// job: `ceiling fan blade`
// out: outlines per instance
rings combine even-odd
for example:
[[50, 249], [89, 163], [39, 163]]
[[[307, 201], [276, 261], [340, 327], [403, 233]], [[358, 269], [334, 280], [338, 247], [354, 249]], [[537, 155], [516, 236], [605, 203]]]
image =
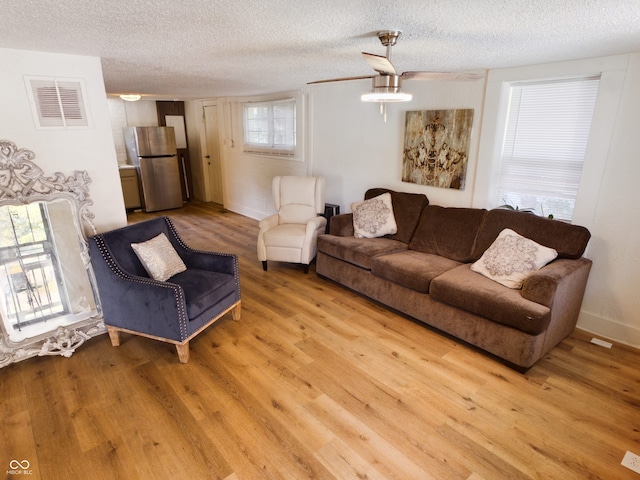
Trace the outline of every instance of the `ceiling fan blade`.
[[377, 55], [364, 52], [362, 54], [365, 59], [374, 70], [382, 74], [389, 75], [398, 75], [395, 69], [389, 60], [384, 56]]
[[307, 85], [326, 83], [335, 82], [348, 81], [352, 80], [369, 79], [373, 77], [374, 76], [369, 75], [367, 76], [361, 76], [347, 77], [331, 79], [321, 80], [309, 82], [307, 82]]
[[480, 79], [485, 77], [485, 74], [480, 74], [457, 72], [438, 72], [416, 71], [409, 71], [402, 74], [402, 79], [429, 80], [442, 80], [465, 81], [471, 81]]

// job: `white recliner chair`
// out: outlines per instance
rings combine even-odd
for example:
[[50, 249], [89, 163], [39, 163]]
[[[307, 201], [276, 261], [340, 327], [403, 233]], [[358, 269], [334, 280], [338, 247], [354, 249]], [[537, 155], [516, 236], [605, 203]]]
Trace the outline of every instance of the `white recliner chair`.
[[324, 198], [325, 182], [323, 177], [277, 176], [273, 178], [272, 188], [276, 213], [260, 221], [257, 248], [258, 259], [262, 261], [263, 269], [267, 271], [267, 260], [303, 264], [306, 274], [310, 263], [315, 257], [317, 252], [317, 236], [325, 231], [327, 219], [319, 215], [324, 213], [325, 202]]

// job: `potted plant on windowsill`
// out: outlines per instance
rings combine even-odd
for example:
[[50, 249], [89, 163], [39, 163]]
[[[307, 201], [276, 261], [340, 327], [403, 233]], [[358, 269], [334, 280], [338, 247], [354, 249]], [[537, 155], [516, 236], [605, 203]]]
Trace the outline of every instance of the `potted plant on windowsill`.
[[[509, 204], [503, 204], [496, 208], [511, 210], [525, 213], [536, 214], [535, 209], [531, 208], [524, 208], [522, 209], [517, 206], [518, 205], [514, 206]], [[553, 219], [554, 218], [553, 214], [550, 214], [545, 216], [549, 219]], [[545, 217], [544, 213], [543, 211], [541, 216]]]

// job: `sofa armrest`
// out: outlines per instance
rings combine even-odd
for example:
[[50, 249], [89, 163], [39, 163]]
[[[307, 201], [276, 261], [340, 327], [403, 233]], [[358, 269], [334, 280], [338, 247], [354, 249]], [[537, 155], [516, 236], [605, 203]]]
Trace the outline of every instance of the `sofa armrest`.
[[522, 293], [523, 298], [551, 308], [558, 294], [575, 296], [578, 295], [581, 302], [587, 278], [592, 262], [584, 257], [576, 260], [564, 259], [558, 259], [542, 268], [526, 279], [523, 284]]
[[346, 237], [354, 235], [353, 220], [353, 213], [347, 213], [345, 214], [336, 215], [331, 217], [329, 234], [337, 236]]

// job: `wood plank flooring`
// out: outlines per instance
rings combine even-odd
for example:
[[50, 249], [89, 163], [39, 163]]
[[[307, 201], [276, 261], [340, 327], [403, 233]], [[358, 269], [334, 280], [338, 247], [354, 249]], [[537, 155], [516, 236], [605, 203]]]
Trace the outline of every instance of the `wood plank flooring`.
[[[306, 276], [299, 266], [272, 263], [265, 273], [256, 257], [257, 222], [210, 204], [193, 202], [185, 208], [167, 212], [186, 242], [195, 248], [239, 254], [243, 303], [241, 321], [234, 322], [229, 314], [193, 340], [189, 364], [179, 364], [174, 345], [123, 334], [121, 347], [112, 348], [107, 335], [92, 339], [71, 357], [33, 358], [0, 370], [0, 469], [8, 478], [39, 479], [468, 479], [638, 479], [639, 475], [619, 465], [627, 449], [640, 454], [640, 351], [616, 344], [610, 350], [590, 343], [591, 335], [578, 330], [525, 374], [518, 373], [482, 353], [316, 276], [313, 266]], [[131, 223], [161, 214], [133, 213]], [[28, 472], [15, 471], [16, 462], [29, 461]]]

